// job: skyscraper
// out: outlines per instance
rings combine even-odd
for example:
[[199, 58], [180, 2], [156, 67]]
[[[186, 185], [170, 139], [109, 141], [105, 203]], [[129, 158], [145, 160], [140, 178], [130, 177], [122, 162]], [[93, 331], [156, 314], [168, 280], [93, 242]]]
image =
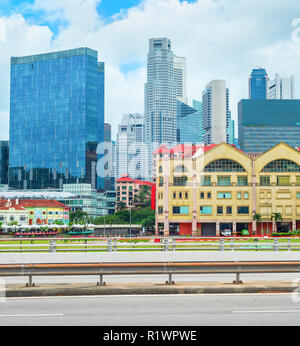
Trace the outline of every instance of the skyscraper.
[[144, 116], [141, 114], [127, 114], [123, 116], [121, 124], [118, 126], [118, 130], [116, 144], [116, 180], [124, 176], [129, 176], [133, 179], [144, 179], [146, 173], [144, 133]]
[[275, 75], [275, 79], [269, 82], [268, 91], [268, 99], [294, 99], [294, 91], [295, 89], [294, 76], [291, 76], [287, 78], [280, 78], [279, 74], [277, 72]]
[[186, 60], [184, 57], [180, 57], [174, 56], [174, 77], [176, 84], [176, 94], [177, 100], [187, 104], [186, 89]]
[[200, 118], [202, 118], [201, 113], [195, 108], [191, 107], [184, 103], [177, 100], [177, 142], [181, 144], [197, 144], [202, 142], [202, 125], [200, 122]]
[[104, 177], [103, 190], [106, 191], [110, 191], [114, 190], [115, 180], [115, 144], [116, 143], [111, 140], [111, 125], [105, 122], [104, 127], [104, 166]]
[[0, 141], [0, 185], [8, 185], [8, 172], [9, 154], [9, 142], [7, 141]]
[[252, 100], [244, 99], [239, 102], [238, 109], [239, 144], [242, 150], [248, 152], [264, 152], [281, 142], [284, 142], [293, 147], [300, 147], [300, 123], [299, 119], [300, 109], [300, 100]]
[[99, 63], [97, 51], [86, 48], [79, 48], [70, 50], [24, 57], [13, 57], [11, 61], [10, 136], [9, 183], [11, 187], [19, 189], [34, 189], [57, 188], [62, 189], [63, 184], [84, 183], [91, 184], [93, 189], [99, 187], [99, 180], [97, 176], [97, 147], [104, 139], [104, 63]]
[[253, 69], [251, 75], [249, 79], [249, 99], [266, 99], [267, 97], [268, 83], [268, 76], [266, 70], [262, 68], [257, 68], [259, 69]]
[[147, 82], [145, 85], [145, 140], [147, 148], [147, 172], [146, 179], [150, 179], [152, 172], [152, 153], [159, 145], [164, 144], [168, 146], [172, 146], [176, 143], [177, 131], [176, 118], [177, 120], [176, 106], [177, 84], [174, 75], [174, 55], [171, 46], [171, 41], [166, 38], [149, 39], [149, 50], [147, 62]]
[[203, 140], [204, 144], [218, 144], [223, 142], [227, 142], [227, 128], [229, 124], [229, 118], [230, 114], [229, 109], [229, 91], [224, 80], [213, 80], [208, 84], [203, 92], [202, 96], [203, 112], [203, 129], [205, 132], [203, 136]]

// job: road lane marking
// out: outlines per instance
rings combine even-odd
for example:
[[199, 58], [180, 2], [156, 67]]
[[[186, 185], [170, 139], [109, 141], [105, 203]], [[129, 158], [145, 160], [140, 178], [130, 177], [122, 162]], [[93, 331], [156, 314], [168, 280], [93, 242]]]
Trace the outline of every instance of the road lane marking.
[[0, 319], [2, 317], [54, 317], [63, 316], [63, 314], [17, 314], [15, 315], [0, 315]]
[[254, 311], [250, 310], [252, 311], [233, 311], [233, 313], [240, 314], [259, 313], [300, 313], [300, 310], [278, 310], [262, 311]]

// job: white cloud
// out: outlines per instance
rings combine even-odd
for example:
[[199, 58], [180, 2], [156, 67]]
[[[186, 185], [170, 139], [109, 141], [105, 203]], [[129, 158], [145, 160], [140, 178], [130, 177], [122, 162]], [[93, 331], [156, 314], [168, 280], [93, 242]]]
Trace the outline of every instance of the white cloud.
[[[144, 112], [144, 84], [146, 80], [146, 68], [141, 68], [126, 74], [120, 72], [120, 65], [133, 63], [146, 64], [149, 37], [169, 37], [172, 41], [174, 54], [187, 57], [187, 77], [188, 96], [190, 100], [194, 98], [201, 99], [202, 90], [211, 79], [222, 78], [226, 80], [231, 93], [231, 110], [236, 118], [237, 101], [248, 96], [248, 77], [252, 69], [257, 65], [264, 66], [272, 79], [275, 72], [285, 75], [296, 74], [296, 84], [300, 85], [300, 75], [298, 67], [300, 44], [292, 41], [292, 31], [291, 22], [295, 17], [300, 16], [300, 4], [298, 0], [282, 1], [278, 0], [199, 0], [193, 3], [181, 2], [177, 0], [145, 0], [139, 5], [117, 16], [107, 24], [96, 10], [98, 0], [36, 0], [31, 10], [40, 12], [45, 20], [63, 24], [52, 41], [52, 33], [48, 27], [35, 26], [25, 21], [21, 14], [5, 19], [9, 23], [8, 34], [10, 40], [14, 40], [4, 46], [5, 52], [0, 58], [0, 75], [3, 82], [4, 90], [8, 90], [9, 60], [10, 55], [21, 55], [85, 46], [98, 50], [100, 59], [106, 62], [106, 120], [112, 123], [114, 132], [124, 112]], [[8, 111], [8, 92], [4, 91], [5, 97], [0, 96], [0, 111]]]

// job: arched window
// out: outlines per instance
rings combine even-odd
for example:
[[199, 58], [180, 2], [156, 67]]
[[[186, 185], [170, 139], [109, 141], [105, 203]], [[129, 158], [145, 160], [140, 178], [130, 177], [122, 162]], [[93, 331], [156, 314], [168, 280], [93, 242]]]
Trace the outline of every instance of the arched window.
[[300, 166], [294, 162], [289, 160], [283, 159], [278, 159], [280, 160], [275, 160], [269, 163], [263, 168], [262, 172], [300, 172]]
[[186, 173], [187, 171], [186, 167], [183, 165], [177, 165], [174, 169], [174, 173]]
[[212, 162], [205, 167], [205, 172], [246, 172], [245, 170], [240, 164], [235, 161], [228, 159], [219, 159]]

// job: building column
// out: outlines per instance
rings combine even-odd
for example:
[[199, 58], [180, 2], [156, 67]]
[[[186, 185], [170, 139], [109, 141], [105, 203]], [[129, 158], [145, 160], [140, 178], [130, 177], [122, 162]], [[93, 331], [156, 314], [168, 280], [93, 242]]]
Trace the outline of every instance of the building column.
[[220, 221], [216, 222], [216, 236], [219, 237], [220, 237], [220, 222], [218, 222]]
[[253, 220], [252, 223], [252, 235], [256, 235], [257, 233], [257, 224], [255, 220]]
[[157, 216], [156, 214], [155, 228], [155, 236], [159, 236], [159, 232], [158, 221]]
[[233, 222], [233, 233], [232, 231], [233, 236], [236, 236], [237, 232], [237, 223], [235, 222]]
[[170, 160], [168, 155], [164, 155], [163, 164], [163, 170], [164, 174], [163, 176], [164, 182], [163, 180], [164, 188], [164, 237], [168, 237], [170, 233], [169, 230], [169, 187], [170, 167]]
[[197, 195], [196, 176], [196, 162], [194, 158], [192, 163], [193, 165], [193, 187], [192, 185], [193, 191], [193, 205], [192, 222], [192, 236], [195, 237], [197, 236]]

